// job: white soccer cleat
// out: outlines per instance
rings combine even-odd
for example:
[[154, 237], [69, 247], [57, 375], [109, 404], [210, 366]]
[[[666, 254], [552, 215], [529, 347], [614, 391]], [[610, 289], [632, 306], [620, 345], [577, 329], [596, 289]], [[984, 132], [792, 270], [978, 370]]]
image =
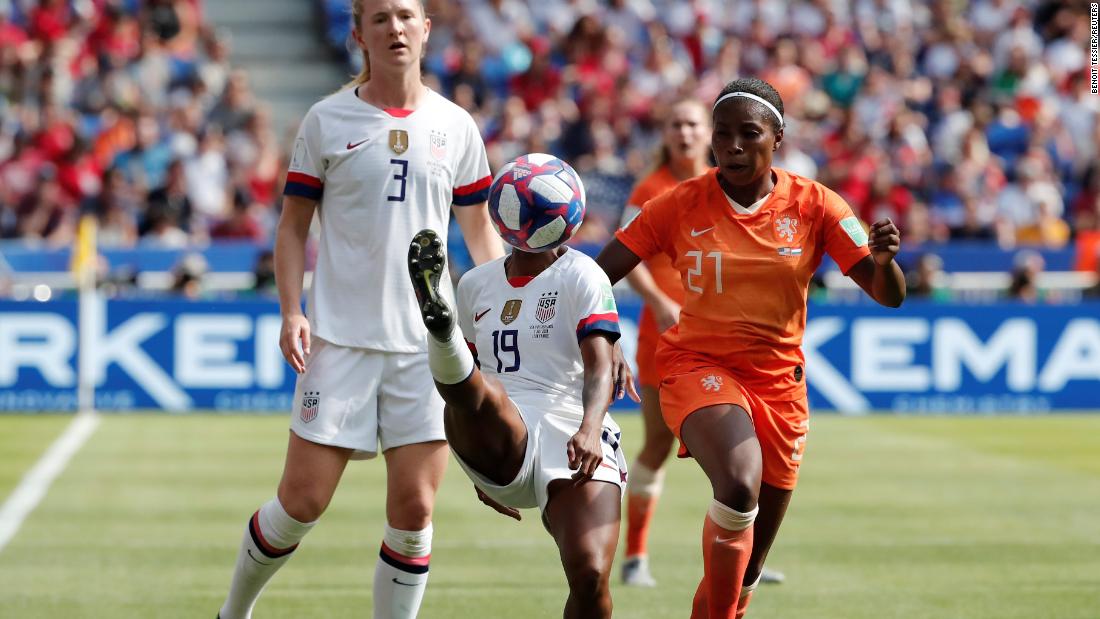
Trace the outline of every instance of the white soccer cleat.
[[779, 584], [785, 582], [785, 573], [765, 567], [761, 570], [760, 582], [767, 584]]
[[658, 584], [649, 571], [648, 558], [644, 556], [639, 556], [626, 559], [622, 565], [621, 572], [622, 581], [624, 585], [638, 587], [654, 587]]

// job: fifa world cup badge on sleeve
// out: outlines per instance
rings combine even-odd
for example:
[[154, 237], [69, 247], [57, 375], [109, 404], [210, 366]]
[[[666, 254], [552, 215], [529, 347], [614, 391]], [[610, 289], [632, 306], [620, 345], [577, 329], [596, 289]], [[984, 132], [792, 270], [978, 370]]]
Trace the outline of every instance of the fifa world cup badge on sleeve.
[[309, 423], [315, 419], [318, 413], [319, 405], [319, 392], [307, 392], [303, 392], [302, 405], [300, 415], [301, 420], [305, 423]]
[[841, 226], [856, 246], [861, 247], [867, 245], [868, 241], [868, 236], [862, 225], [856, 217], [848, 217], [840, 221]]

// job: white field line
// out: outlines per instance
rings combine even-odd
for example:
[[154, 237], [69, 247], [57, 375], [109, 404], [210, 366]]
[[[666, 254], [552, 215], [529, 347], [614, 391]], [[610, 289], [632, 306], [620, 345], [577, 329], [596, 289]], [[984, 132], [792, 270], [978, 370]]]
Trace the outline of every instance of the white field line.
[[71, 458], [82, 446], [98, 426], [100, 419], [99, 415], [93, 412], [79, 412], [63, 433], [46, 451], [34, 466], [28, 471], [14, 490], [0, 508], [0, 552], [4, 549], [18, 531], [24, 521], [44, 497], [53, 481], [65, 468]]

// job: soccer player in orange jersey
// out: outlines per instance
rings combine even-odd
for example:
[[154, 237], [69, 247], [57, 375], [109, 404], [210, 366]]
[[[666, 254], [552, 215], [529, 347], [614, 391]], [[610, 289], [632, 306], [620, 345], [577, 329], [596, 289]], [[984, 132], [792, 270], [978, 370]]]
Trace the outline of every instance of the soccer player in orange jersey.
[[681, 279], [685, 294], [678, 324], [661, 335], [656, 357], [662, 415], [671, 432], [680, 439], [680, 457], [693, 456], [712, 484], [713, 496], [703, 527], [704, 575], [694, 596], [692, 618], [742, 618], [793, 491], [806, 442], [808, 418], [803, 355], [800, 347], [806, 320], [808, 283], [826, 253], [879, 304], [897, 308], [904, 299], [903, 274], [894, 259], [900, 245], [900, 232], [890, 220], [877, 221], [866, 230], [843, 199], [823, 185], [771, 166], [773, 154], [783, 139], [782, 101], [773, 87], [759, 79], [738, 79], [726, 85], [713, 106], [712, 150], [718, 167], [685, 182], [645, 204], [640, 214], [604, 248], [597, 260], [614, 283], [641, 262], [659, 254], [668, 256]]

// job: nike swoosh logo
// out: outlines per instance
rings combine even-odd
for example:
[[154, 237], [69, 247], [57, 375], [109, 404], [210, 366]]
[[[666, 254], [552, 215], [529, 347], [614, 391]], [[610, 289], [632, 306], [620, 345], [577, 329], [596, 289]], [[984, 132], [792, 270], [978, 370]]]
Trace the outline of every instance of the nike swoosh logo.
[[405, 583], [400, 581], [395, 577], [391, 580], [396, 584], [409, 587], [415, 587], [420, 586], [417, 584], [413, 584]]
[[475, 314], [474, 321], [474, 322], [478, 322], [483, 317], [490, 311], [491, 311], [491, 308], [490, 308], [478, 314]]
[[347, 150], [351, 150], [369, 141], [369, 138], [368, 138], [354, 144], [350, 142], [347, 145]]
[[273, 565], [270, 563], [265, 563], [259, 560], [252, 554], [251, 549], [247, 549], [247, 552], [250, 558], [251, 558], [257, 563], [261, 565], [268, 566]]
[[694, 229], [691, 230], [691, 237], [697, 237], [710, 231], [713, 230], [714, 226], [698, 231]]

